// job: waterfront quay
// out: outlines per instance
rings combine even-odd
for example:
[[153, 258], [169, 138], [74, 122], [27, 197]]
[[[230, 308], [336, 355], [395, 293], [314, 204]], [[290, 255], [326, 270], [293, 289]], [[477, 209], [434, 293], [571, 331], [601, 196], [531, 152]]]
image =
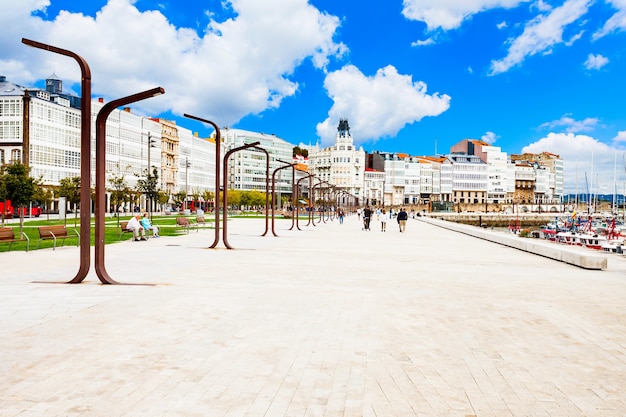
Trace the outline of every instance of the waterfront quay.
[[206, 249], [213, 241], [214, 229], [140, 242], [127, 241], [106, 246], [106, 265], [110, 276], [125, 285], [101, 285], [92, 271], [82, 285], [57, 284], [75, 276], [79, 261], [79, 249], [72, 246], [27, 252], [0, 253], [0, 370], [0, 416], [221, 416], [366, 416], [491, 417], [514, 416], [578, 416], [623, 417], [626, 413], [626, 263], [621, 255], [611, 254], [605, 270], [588, 270], [458, 232], [417, 219], [410, 219], [403, 234], [392, 219], [383, 233], [375, 217], [368, 232], [353, 214], [341, 225], [335, 220], [290, 230], [291, 220], [276, 221], [276, 232], [263, 237], [264, 219], [229, 219], [229, 243], [236, 249]]
[[488, 213], [480, 212], [466, 212], [462, 213], [446, 212], [433, 212], [429, 213], [420, 213], [420, 214], [431, 218], [476, 226], [491, 227], [507, 227], [512, 224], [519, 224], [522, 228], [542, 226], [554, 220], [555, 218], [564, 216], [564, 213], [515, 213], [493, 212]]

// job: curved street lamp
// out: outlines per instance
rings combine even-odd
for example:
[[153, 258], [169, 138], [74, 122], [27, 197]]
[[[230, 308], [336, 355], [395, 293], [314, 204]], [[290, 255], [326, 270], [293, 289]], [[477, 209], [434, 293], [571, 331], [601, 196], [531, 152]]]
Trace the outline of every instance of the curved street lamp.
[[282, 169], [291, 168], [295, 172], [294, 167], [299, 163], [290, 163], [277, 159], [276, 161], [284, 164], [289, 164], [275, 169], [272, 174], [272, 186], [271, 209], [271, 222], [272, 232], [274, 236], [278, 236], [275, 231], [275, 193], [276, 195], [275, 187], [276, 173]]
[[96, 161], [95, 212], [95, 269], [100, 281], [104, 284], [118, 284], [120, 283], [111, 278], [106, 270], [104, 261], [105, 255], [105, 198], [106, 190], [105, 186], [106, 172], [106, 122], [110, 113], [115, 109], [128, 104], [163, 94], [165, 92], [163, 88], [159, 87], [153, 89], [115, 100], [105, 104], [99, 112], [96, 119]]
[[215, 223], [215, 232], [214, 241], [210, 247], [213, 248], [219, 243], [220, 223], [220, 207], [219, 203], [220, 185], [221, 152], [221, 133], [219, 127], [214, 122], [185, 113], [184, 116], [198, 121], [210, 124], [214, 129], [216, 133], [215, 175], [215, 196], [214, 201]]
[[90, 166], [91, 150], [91, 74], [90, 69], [87, 63], [82, 57], [71, 51], [34, 41], [26, 38], [22, 38], [22, 43], [28, 46], [49, 51], [75, 59], [80, 67], [81, 73], [81, 136], [80, 177], [81, 182], [80, 199], [80, 264], [78, 272], [73, 279], [68, 282], [72, 284], [77, 283], [81, 283], [87, 275], [90, 268], [90, 222], [91, 218], [90, 207], [90, 180], [91, 170]]
[[[249, 148], [253, 147], [257, 147], [260, 143], [259, 141], [251, 143], [230, 150], [226, 153], [224, 157], [223, 172], [223, 197], [222, 199], [224, 215], [223, 226], [223, 242], [227, 249], [234, 249], [229, 243], [227, 237], [227, 206], [228, 196], [227, 183], [228, 163], [228, 159], [233, 153]], [[210, 248], [216, 247], [217, 243], [216, 241]]]

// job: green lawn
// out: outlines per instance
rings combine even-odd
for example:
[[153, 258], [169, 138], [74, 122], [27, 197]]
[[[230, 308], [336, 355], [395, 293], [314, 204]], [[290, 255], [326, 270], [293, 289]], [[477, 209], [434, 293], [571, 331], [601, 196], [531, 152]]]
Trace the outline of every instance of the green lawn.
[[[73, 229], [80, 233], [80, 217], [74, 222], [74, 217], [68, 217], [67, 221], [55, 220], [47, 220], [42, 217], [40, 218], [31, 220], [29, 219], [24, 221], [23, 231], [28, 237], [30, 241], [30, 245], [29, 250], [35, 250], [39, 237], [37, 228], [40, 226], [65, 224], [70, 235], [75, 235]], [[155, 216], [151, 220], [159, 227], [161, 236], [175, 236], [185, 232], [176, 226], [176, 215], [164, 216]], [[120, 239], [120, 229], [117, 217], [111, 219], [107, 217], [105, 224], [105, 244], [112, 244], [132, 238], [132, 234], [128, 233], [124, 233]], [[14, 242], [11, 247], [11, 251], [26, 251], [26, 240], [18, 242]], [[53, 240], [45, 240], [40, 243], [39, 249], [53, 248]], [[64, 246], [73, 245], [77, 245], [78, 239], [75, 237], [65, 239]], [[92, 217], [91, 222], [91, 244], [93, 247], [95, 237], [94, 224], [94, 220]], [[12, 223], [7, 225], [5, 222], [5, 227], [11, 227], [17, 235], [19, 231], [19, 224]], [[9, 244], [0, 241], [0, 252], [7, 252], [9, 248]], [[204, 216], [208, 227], [212, 227], [215, 218], [208, 216]], [[128, 214], [120, 217], [119, 221], [126, 221], [131, 218]], [[196, 215], [187, 216], [193, 224], [195, 222]], [[60, 245], [60, 241], [56, 244]]]

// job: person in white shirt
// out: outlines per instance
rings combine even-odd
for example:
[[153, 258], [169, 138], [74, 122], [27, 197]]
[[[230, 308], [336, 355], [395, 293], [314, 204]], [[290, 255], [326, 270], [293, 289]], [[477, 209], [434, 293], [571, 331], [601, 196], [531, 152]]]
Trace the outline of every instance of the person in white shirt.
[[135, 216], [130, 219], [127, 225], [126, 229], [133, 232], [134, 241], [146, 241], [145, 235], [145, 231], [140, 222], [140, 214], [136, 214]]

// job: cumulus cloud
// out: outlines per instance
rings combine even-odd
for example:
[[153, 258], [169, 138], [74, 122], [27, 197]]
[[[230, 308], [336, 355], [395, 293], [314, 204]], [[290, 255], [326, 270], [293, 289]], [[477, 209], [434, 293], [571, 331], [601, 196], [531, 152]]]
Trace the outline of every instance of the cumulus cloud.
[[622, 0], [606, 0], [618, 11], [606, 21], [602, 28], [593, 35], [593, 39], [596, 40], [609, 34], [614, 32], [626, 30], [626, 1]]
[[585, 68], [589, 70], [596, 70], [601, 68], [604, 66], [609, 63], [609, 59], [599, 54], [595, 55], [593, 54], [589, 54], [587, 59], [584, 64]]
[[499, 137], [499, 136], [494, 133], [495, 132], [487, 131], [481, 138], [481, 140], [491, 145], [493, 145]]
[[504, 21], [500, 23], [495, 26], [499, 29], [503, 29], [508, 27], [508, 25], [506, 21]]
[[[590, 136], [571, 133], [549, 133], [547, 136], [521, 149], [523, 153], [527, 152], [534, 153], [549, 152], [560, 155], [564, 166], [564, 180], [566, 188], [565, 193], [575, 192], [584, 193], [588, 184], [592, 188], [591, 192], [606, 193], [613, 193], [614, 186], [615, 162], [620, 160], [624, 150], [616, 147], [610, 146]], [[584, 180], [587, 175], [587, 183]]]
[[428, 31], [432, 31], [437, 29], [450, 30], [460, 27], [464, 20], [468, 19], [473, 15], [490, 9], [499, 8], [512, 8], [531, 0], [403, 0], [403, 9], [402, 13], [407, 19], [419, 21], [426, 23]]
[[597, 118], [586, 118], [582, 120], [576, 120], [569, 115], [564, 115], [558, 120], [553, 121], [541, 124], [539, 128], [546, 128], [551, 129], [560, 128], [564, 128], [565, 132], [570, 133], [586, 132], [591, 131], [595, 128], [599, 121]]
[[72, 59], [24, 47], [18, 39], [5, 40], [8, 32], [74, 51], [86, 59], [92, 69], [93, 93], [108, 98], [116, 98], [158, 86], [163, 86], [167, 94], [133, 105], [155, 115], [170, 110], [175, 114], [192, 113], [214, 120], [221, 125], [232, 125], [244, 116], [279, 106], [282, 100], [296, 93], [300, 85], [290, 78], [295, 69], [307, 59], [322, 72], [333, 57], [339, 57], [347, 52], [346, 46], [333, 40], [340, 22], [337, 17], [321, 12], [304, 0], [275, 0], [267, 3], [254, 0], [230, 0], [227, 5], [232, 11], [233, 17], [221, 22], [211, 20], [205, 31], [174, 27], [159, 10], [140, 11], [134, 6], [135, 0], [110, 0], [94, 17], [63, 11], [49, 22], [33, 15], [32, 11], [45, 9], [49, 2], [45, 0], [21, 0], [0, 15], [0, 24], [3, 28], [3, 42], [11, 42], [19, 51], [12, 55], [3, 53], [0, 65], [11, 79], [26, 83], [47, 77], [54, 71], [59, 77], [79, 82], [80, 74]]
[[349, 65], [327, 75], [324, 86], [334, 102], [327, 119], [317, 125], [317, 132], [323, 144], [333, 144], [336, 134], [336, 127], [340, 118], [348, 118], [355, 143], [361, 143], [368, 140], [375, 140], [382, 137], [394, 137], [405, 125], [420, 121], [423, 117], [440, 115], [449, 108], [451, 99], [449, 95], [436, 93], [428, 95], [426, 83], [413, 81], [411, 76], [399, 74], [394, 66], [389, 65], [378, 70], [374, 76], [369, 77], [365, 75], [356, 67]]
[[579, 19], [586, 14], [594, 0], [566, 0], [561, 6], [550, 10], [548, 14], [539, 16], [527, 23], [522, 34], [518, 37], [509, 41], [510, 45], [507, 56], [499, 60], [491, 61], [490, 76], [505, 72], [524, 61], [527, 57], [540, 53], [551, 53], [551, 48], [557, 44], [566, 43], [570, 45], [582, 35], [578, 33], [569, 40], [563, 40], [563, 33], [565, 28]]
[[617, 143], [626, 142], [626, 131], [619, 131], [617, 135], [613, 140], [614, 143]]

